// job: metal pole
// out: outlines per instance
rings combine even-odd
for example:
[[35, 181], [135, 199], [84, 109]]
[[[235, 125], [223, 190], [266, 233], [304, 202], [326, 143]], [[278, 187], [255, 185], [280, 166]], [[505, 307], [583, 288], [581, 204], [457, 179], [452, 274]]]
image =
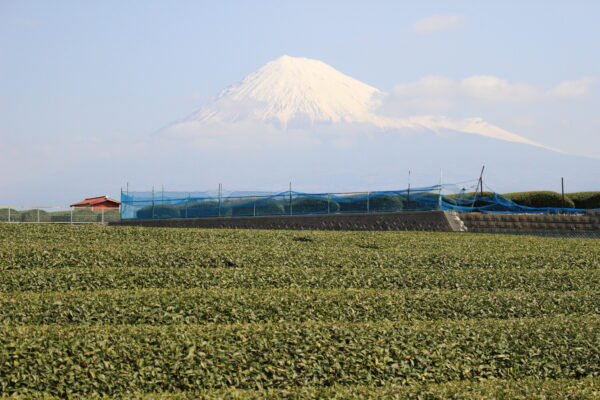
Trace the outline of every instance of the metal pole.
[[129, 195], [129, 182], [127, 182], [127, 189], [126, 194]]
[[440, 167], [440, 174], [439, 185], [438, 204], [438, 209], [441, 209], [442, 201], [442, 170]]
[[256, 214], [256, 199], [254, 199], [253, 206], [253, 215], [255, 218]]
[[290, 181], [289, 188], [289, 201], [290, 215], [294, 214], [293, 213], [292, 204], [292, 185]]
[[564, 179], [565, 178], [561, 177], [561, 187], [562, 201], [561, 199], [562, 208], [565, 208], [565, 202], [564, 185]]
[[370, 211], [370, 192], [367, 192], [367, 204], [366, 202], [367, 208], [367, 213], [371, 212]]
[[37, 223], [40, 223], [40, 210], [38, 207], [37, 212]]
[[218, 215], [220, 218], [221, 212], [221, 198], [222, 184], [219, 183], [218, 190]]
[[73, 224], [73, 213], [74, 209], [75, 208], [71, 207], [70, 218], [70, 223]]
[[155, 206], [154, 195], [154, 185], [152, 188], [152, 204], [151, 215], [151, 219], [154, 219], [154, 210]]
[[8, 221], [10, 224], [11, 220], [11, 210], [9, 205], [8, 210]]
[[101, 211], [101, 222], [104, 223], [104, 208], [102, 208]]
[[188, 191], [188, 195], [185, 203], [185, 218], [189, 217], [188, 216], [188, 205], [190, 201], [190, 194]]
[[474, 208], [477, 197], [478, 190], [480, 190], [481, 196], [482, 198], [483, 196], [483, 181], [482, 179], [485, 167], [485, 165], [483, 165], [482, 168], [476, 189], [474, 195], [474, 197], [471, 208], [472, 206]]
[[327, 213], [330, 214], [330, 199], [331, 195], [332, 194], [328, 193], [327, 198]]
[[410, 182], [411, 174], [411, 170], [409, 170], [408, 173], [408, 182], [407, 199], [407, 209], [410, 209], [410, 192], [411, 180]]

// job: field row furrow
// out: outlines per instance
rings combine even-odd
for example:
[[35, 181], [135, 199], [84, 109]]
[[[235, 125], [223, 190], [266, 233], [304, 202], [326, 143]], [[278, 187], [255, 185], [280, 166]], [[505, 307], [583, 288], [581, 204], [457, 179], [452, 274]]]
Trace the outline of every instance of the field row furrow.
[[458, 269], [442, 271], [426, 268], [387, 269], [377, 268], [219, 268], [122, 268], [66, 268], [14, 270], [1, 272], [0, 292], [83, 290], [162, 288], [262, 288], [319, 288], [425, 289], [514, 290], [553, 290], [558, 291], [581, 290], [598, 290], [600, 286], [600, 269], [583, 270], [545, 269], [536, 270], [518, 269]]
[[588, 316], [559, 318], [395, 323], [383, 322], [362, 324], [326, 323], [180, 326], [48, 326], [0, 327], [0, 392], [4, 394], [38, 390], [57, 395], [96, 393], [111, 395], [118, 393], [197, 390], [201, 388], [291, 388], [304, 386], [359, 385], [379, 386], [389, 384], [427, 383], [483, 379], [487, 378], [520, 379], [527, 377], [549, 379], [597, 376], [600, 372], [600, 318]]
[[213, 289], [167, 290], [145, 289], [137, 291], [122, 290], [87, 292], [28, 293], [0, 295], [0, 325], [68, 324], [144, 324], [157, 325], [218, 323], [223, 324], [246, 323], [322, 321], [331, 322], [362, 322], [386, 320], [426, 320], [447, 319], [458, 320], [490, 318], [502, 319], [562, 315], [600, 315], [600, 291], [557, 292], [553, 291], [480, 291], [458, 290], [419, 290], [327, 289], [323, 290], [305, 289]]

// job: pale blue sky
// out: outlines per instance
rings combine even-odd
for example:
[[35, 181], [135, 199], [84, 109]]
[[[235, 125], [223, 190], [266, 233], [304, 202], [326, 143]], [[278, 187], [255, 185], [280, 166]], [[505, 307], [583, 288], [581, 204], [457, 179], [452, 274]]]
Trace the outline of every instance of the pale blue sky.
[[[0, 151], [10, 155], [0, 167], [10, 167], [15, 182], [34, 178], [40, 170], [71, 168], [82, 160], [67, 161], [79, 148], [107, 138], [146, 135], [197, 108], [227, 86], [283, 54], [320, 59], [352, 77], [389, 92], [409, 86], [421, 94], [419, 80], [434, 75], [456, 82], [472, 76], [489, 75], [509, 85], [504, 98], [479, 102], [464, 92], [445, 94], [454, 105], [442, 112], [463, 116], [481, 116], [500, 127], [570, 153], [600, 158], [600, 1], [385, 1], [90, 1], [0, 0]], [[438, 21], [439, 31], [419, 20], [432, 16], [451, 16], [455, 19]], [[65, 154], [43, 149], [51, 145], [67, 148]], [[101, 157], [111, 156], [111, 148], [102, 148]], [[40, 154], [44, 154], [44, 167], [39, 163]], [[427, 103], [435, 93], [421, 100]]]

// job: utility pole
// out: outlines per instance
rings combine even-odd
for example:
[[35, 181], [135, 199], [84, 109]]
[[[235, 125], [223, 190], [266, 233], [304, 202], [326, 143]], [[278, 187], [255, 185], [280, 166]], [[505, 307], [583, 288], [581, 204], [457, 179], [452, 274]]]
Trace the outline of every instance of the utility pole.
[[479, 181], [480, 187], [481, 195], [483, 198], [483, 175], [485, 167], [485, 165], [483, 165], [482, 168], [480, 175]]
[[477, 186], [475, 191], [473, 200], [471, 208], [472, 206], [474, 208], [477, 197], [478, 191], [480, 191], [481, 195], [482, 198], [483, 196], [483, 175], [485, 167], [485, 165], [483, 165], [481, 170], [479, 179], [478, 180]]

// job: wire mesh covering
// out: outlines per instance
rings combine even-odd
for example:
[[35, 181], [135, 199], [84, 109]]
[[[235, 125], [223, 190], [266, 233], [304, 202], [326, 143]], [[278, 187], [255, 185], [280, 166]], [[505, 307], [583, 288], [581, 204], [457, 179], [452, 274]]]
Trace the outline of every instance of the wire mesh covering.
[[491, 195], [482, 195], [472, 192], [453, 184], [447, 184], [420, 188], [413, 188], [402, 190], [338, 193], [308, 193], [292, 191], [276, 192], [168, 192], [163, 191], [129, 192], [121, 194], [121, 219], [158, 219], [181, 218], [236, 217], [330, 214], [347, 213], [378, 213], [407, 211], [442, 210], [461, 212], [514, 213], [580, 213], [588, 210], [568, 208], [533, 208], [520, 205], [495, 193]]

